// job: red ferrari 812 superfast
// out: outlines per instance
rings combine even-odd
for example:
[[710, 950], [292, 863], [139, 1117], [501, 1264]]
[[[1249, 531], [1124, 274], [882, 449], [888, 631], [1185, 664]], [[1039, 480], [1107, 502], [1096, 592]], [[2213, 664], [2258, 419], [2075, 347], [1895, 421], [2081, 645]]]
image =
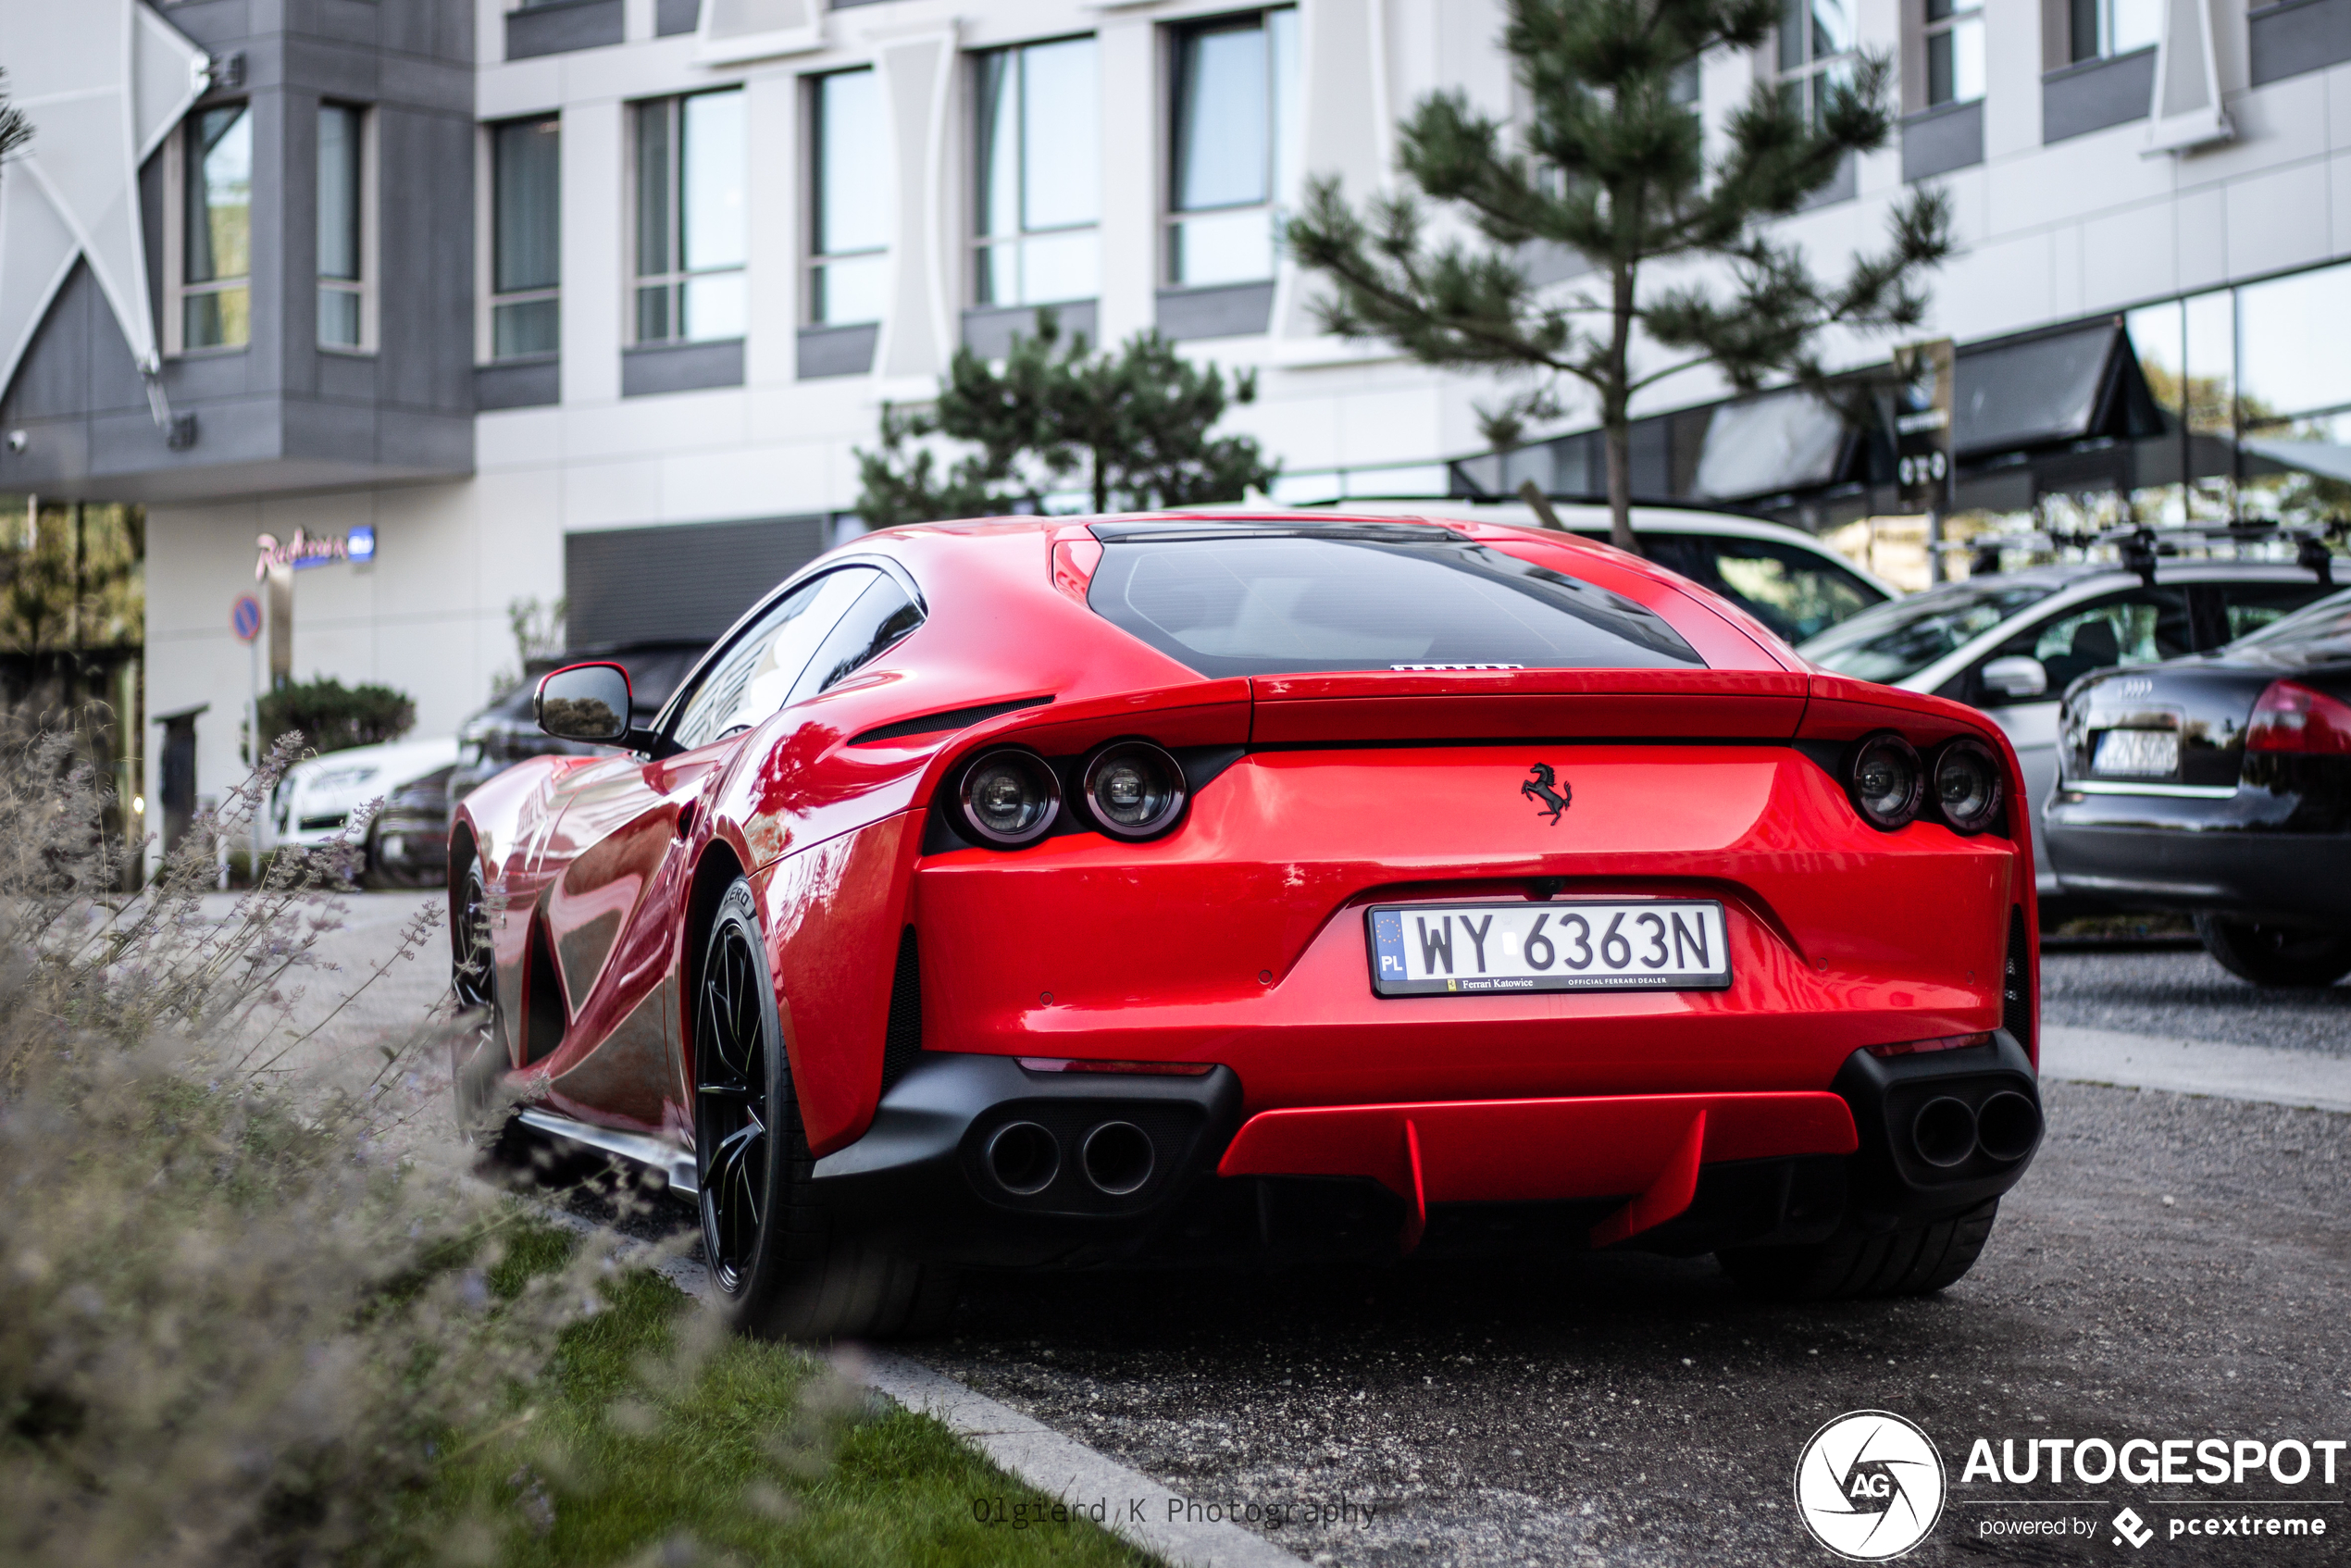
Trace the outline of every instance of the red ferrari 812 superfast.
[[715, 643], [650, 728], [636, 728], [618, 666], [575, 665], [541, 683], [541, 726], [619, 753], [532, 758], [482, 786], [456, 812], [450, 859], [456, 984], [484, 1021], [456, 1063], [459, 1114], [481, 1133], [508, 1120], [650, 1164], [699, 1201], [708, 1263], [735, 1323], [754, 1333], [889, 1336], [939, 1321], [957, 1268], [1287, 1262], [1612, 1247], [1707, 1252], [1756, 1288], [1810, 1297], [1935, 1290], [1969, 1269], [2040, 1140], [2034, 877], [2016, 761], [1996, 726], [1957, 703], [1821, 674], [1724, 600], [1640, 560], [1561, 534], [1476, 523], [1217, 513], [930, 525], [874, 533], [812, 563]]

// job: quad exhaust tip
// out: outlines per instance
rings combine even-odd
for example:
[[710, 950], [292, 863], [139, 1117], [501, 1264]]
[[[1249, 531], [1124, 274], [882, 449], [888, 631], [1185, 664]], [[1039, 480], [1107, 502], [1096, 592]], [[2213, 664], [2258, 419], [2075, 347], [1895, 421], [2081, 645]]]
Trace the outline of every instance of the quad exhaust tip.
[[1989, 1097], [1976, 1114], [1977, 1139], [1985, 1155], [2007, 1164], [2021, 1159], [2031, 1152], [2043, 1130], [2040, 1112], [2026, 1096], [2012, 1090], [2004, 1090]]
[[1088, 1133], [1081, 1152], [1081, 1165], [1088, 1179], [1100, 1190], [1109, 1196], [1126, 1196], [1138, 1190], [1149, 1181], [1154, 1165], [1154, 1153], [1150, 1138], [1138, 1127], [1124, 1120], [1101, 1123]]
[[991, 1176], [1007, 1191], [1019, 1196], [1035, 1195], [1050, 1186], [1060, 1170], [1061, 1148], [1050, 1130], [1034, 1122], [1014, 1121], [998, 1129], [989, 1139], [985, 1151], [985, 1162]]

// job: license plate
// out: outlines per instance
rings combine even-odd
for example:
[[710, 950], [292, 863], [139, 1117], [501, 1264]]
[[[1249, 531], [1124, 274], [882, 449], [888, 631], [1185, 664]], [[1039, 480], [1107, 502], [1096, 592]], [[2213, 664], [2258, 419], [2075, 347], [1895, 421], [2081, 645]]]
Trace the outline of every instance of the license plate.
[[1382, 996], [1623, 989], [1718, 989], [1729, 987], [1731, 977], [1723, 911], [1718, 901], [1651, 900], [1375, 906], [1367, 915], [1374, 991]]
[[2104, 732], [2098, 739], [2093, 760], [2093, 770], [2098, 774], [2146, 777], [2169, 777], [2180, 771], [2179, 734], [2173, 730], [2116, 729]]

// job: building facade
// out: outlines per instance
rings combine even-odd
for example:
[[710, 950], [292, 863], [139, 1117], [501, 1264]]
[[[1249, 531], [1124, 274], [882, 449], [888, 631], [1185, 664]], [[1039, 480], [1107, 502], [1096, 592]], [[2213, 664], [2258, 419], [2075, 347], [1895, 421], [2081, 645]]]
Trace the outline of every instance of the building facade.
[[[1396, 120], [1426, 93], [1454, 89], [1503, 116], [1518, 106], [1494, 0], [0, 0], [0, 56], [40, 137], [0, 174], [0, 492], [145, 505], [148, 712], [193, 710], [199, 789], [240, 775], [238, 722], [257, 663], [230, 628], [233, 604], [261, 585], [259, 537], [317, 563], [277, 578], [290, 673], [391, 683], [417, 698], [420, 735], [451, 732], [516, 662], [509, 606], [568, 594], [574, 644], [712, 635], [786, 570], [855, 528], [856, 460], [886, 403], [927, 398], [957, 344], [997, 352], [1045, 305], [1102, 342], [1152, 329], [1259, 379], [1259, 399], [1232, 416], [1286, 466], [1281, 498], [1598, 487], [1588, 416], [1515, 454], [1479, 454], [1474, 405], [1495, 389], [1323, 336], [1274, 227], [1307, 175], [1338, 175], [1360, 196], [1388, 177]], [[1794, 0], [1772, 45], [1700, 63], [1692, 103], [1717, 127], [1759, 86], [1805, 99], [1871, 49], [1899, 60], [1902, 126], [1784, 229], [1825, 268], [1880, 242], [1889, 207], [1921, 180], [1948, 187], [1964, 253], [1934, 280], [1929, 333], [1959, 341], [1959, 504], [2009, 515], [2063, 505], [2185, 516], [2324, 505], [2351, 429], [2351, 0]], [[1636, 441], [1637, 492], [1734, 501], [1824, 527], [1892, 504], [1888, 460], [1871, 432], [1770, 397], [1737, 404], [1696, 371], [1653, 388]], [[101, 77], [117, 102], [102, 156], [72, 117]], [[1530, 258], [1561, 290], [1576, 288], [1576, 257]], [[1882, 362], [1885, 342], [1834, 343], [1834, 363]]]

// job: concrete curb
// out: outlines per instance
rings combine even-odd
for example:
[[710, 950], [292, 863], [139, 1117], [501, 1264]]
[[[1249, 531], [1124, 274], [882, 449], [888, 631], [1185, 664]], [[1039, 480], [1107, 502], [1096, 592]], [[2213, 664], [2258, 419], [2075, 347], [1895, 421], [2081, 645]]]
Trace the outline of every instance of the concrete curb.
[[1012, 1475], [1047, 1496], [1086, 1508], [1089, 1519], [1100, 1503], [1103, 1526], [1177, 1568], [1300, 1568], [1300, 1559], [1230, 1521], [1187, 1518], [1190, 1500], [1049, 1427], [904, 1356], [889, 1351], [846, 1352], [838, 1359], [842, 1371], [914, 1412], [933, 1415]]
[[2169, 1091], [2334, 1112], [2351, 1112], [2351, 1060], [2315, 1052], [2149, 1036], [2080, 1027], [2051, 1027], [2042, 1033], [2041, 1071], [2046, 1078]]

